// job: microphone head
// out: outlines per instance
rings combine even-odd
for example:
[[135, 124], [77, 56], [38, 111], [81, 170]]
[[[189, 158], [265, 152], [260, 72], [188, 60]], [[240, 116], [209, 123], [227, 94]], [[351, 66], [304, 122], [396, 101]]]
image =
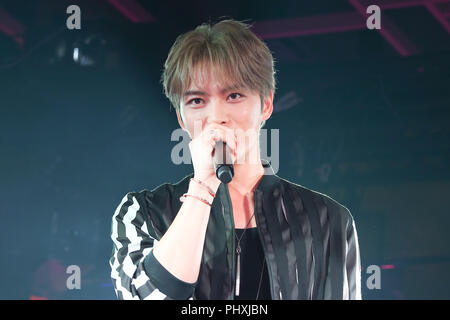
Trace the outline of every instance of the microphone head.
[[221, 164], [223, 165], [219, 165], [216, 170], [216, 175], [219, 180], [226, 184], [228, 184], [233, 178], [234, 174], [234, 170], [232, 165], [231, 165]]
[[214, 166], [217, 178], [224, 183], [227, 184], [232, 180], [234, 175], [234, 171], [231, 156], [231, 149], [227, 146], [225, 142], [221, 141], [217, 141], [214, 150], [213, 158]]

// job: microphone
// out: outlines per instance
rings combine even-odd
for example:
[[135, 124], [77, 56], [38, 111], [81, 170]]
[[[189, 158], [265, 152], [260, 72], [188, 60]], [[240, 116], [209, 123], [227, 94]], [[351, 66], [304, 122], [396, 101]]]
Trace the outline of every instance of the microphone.
[[217, 178], [224, 183], [227, 184], [232, 180], [234, 175], [234, 171], [231, 154], [231, 149], [227, 146], [225, 142], [221, 141], [217, 141], [214, 148], [213, 157], [214, 168], [216, 173]]

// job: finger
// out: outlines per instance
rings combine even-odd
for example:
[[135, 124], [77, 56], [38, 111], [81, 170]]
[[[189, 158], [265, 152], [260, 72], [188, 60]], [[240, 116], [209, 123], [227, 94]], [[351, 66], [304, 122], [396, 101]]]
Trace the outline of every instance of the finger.
[[208, 134], [214, 137], [215, 142], [221, 141], [227, 144], [227, 146], [231, 149], [233, 154], [235, 154], [237, 150], [237, 137], [233, 129], [226, 127], [218, 125], [217, 125], [212, 128], [208, 129]]
[[214, 147], [216, 143], [216, 141], [217, 141], [215, 136], [210, 136], [209, 140], [208, 140], [211, 146]]

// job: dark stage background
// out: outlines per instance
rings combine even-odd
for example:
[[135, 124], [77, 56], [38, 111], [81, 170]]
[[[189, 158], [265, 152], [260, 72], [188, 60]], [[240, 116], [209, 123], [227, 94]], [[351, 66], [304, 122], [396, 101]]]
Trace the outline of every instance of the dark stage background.
[[[164, 182], [176, 182], [193, 170], [191, 165], [174, 166], [169, 156], [175, 143], [170, 140], [171, 132], [178, 127], [175, 113], [164, 96], [159, 80], [165, 58], [176, 37], [200, 24], [225, 16], [255, 24], [253, 29], [266, 41], [276, 60], [278, 86], [274, 100], [275, 110], [265, 129], [280, 129], [280, 177], [329, 195], [349, 208], [356, 221], [361, 252], [363, 299], [450, 299], [450, 293], [450, 173], [449, 169], [450, 61], [450, 1], [366, 1], [362, 0], [290, 1], [145, 1], [141, 0], [53, 1], [0, 1], [0, 219], [1, 232], [0, 299], [115, 299], [108, 261], [113, 246], [110, 237], [111, 217], [126, 192], [153, 188]], [[381, 30], [368, 30], [364, 10], [371, 3], [381, 7]], [[66, 8], [73, 3], [81, 8], [81, 30], [68, 30]], [[75, 264], [81, 269], [81, 289], [68, 290], [66, 268]], [[372, 264], [381, 269], [381, 289], [369, 289], [367, 268]]]

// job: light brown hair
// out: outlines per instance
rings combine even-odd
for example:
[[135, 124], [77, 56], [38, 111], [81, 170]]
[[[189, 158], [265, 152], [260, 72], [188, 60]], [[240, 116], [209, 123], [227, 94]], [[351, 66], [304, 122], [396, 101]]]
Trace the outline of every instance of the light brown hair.
[[[161, 79], [164, 89], [164, 93], [176, 110], [179, 111], [182, 95], [190, 86], [193, 80], [195, 84], [198, 79], [194, 79], [195, 69], [200, 68], [202, 74], [204, 70], [212, 68], [220, 74], [222, 79], [218, 79], [224, 87], [229, 85], [234, 84], [259, 92], [261, 99], [261, 108], [263, 108], [263, 99], [269, 95], [270, 91], [275, 92], [276, 84], [275, 76], [274, 59], [267, 45], [250, 30], [251, 25], [231, 19], [227, 19], [218, 22], [212, 26], [206, 23], [201, 24], [193, 30], [178, 36], [171, 48], [164, 66], [164, 70]], [[261, 127], [265, 124], [264, 120]]]

